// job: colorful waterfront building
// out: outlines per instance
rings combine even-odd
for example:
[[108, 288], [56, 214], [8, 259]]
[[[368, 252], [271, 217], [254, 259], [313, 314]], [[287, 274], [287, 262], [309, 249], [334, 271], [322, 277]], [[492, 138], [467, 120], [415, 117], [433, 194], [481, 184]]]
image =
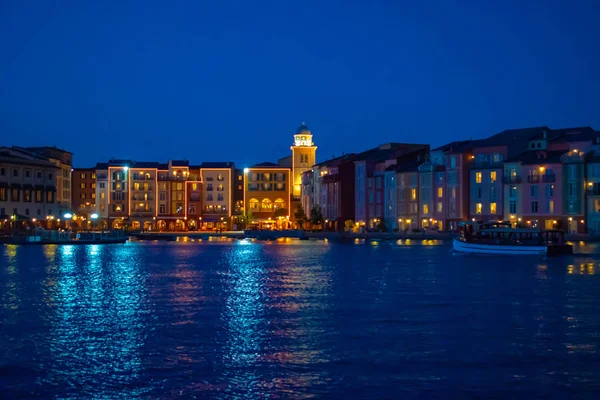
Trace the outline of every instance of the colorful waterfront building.
[[72, 172], [72, 191], [71, 189], [72, 198], [71, 205], [73, 213], [86, 219], [86, 224], [80, 224], [80, 226], [87, 226], [87, 223], [91, 223], [90, 215], [96, 212], [96, 177], [95, 168], [74, 168]]
[[505, 199], [505, 212], [504, 219], [514, 223], [534, 228], [539, 227], [543, 229], [566, 228], [566, 224], [561, 217], [563, 205], [563, 174], [561, 160], [564, 151], [531, 150], [506, 160], [504, 165]]
[[457, 229], [459, 222], [468, 218], [469, 196], [469, 162], [472, 158], [471, 149], [471, 140], [453, 142], [432, 150], [429, 155], [429, 159], [418, 167], [419, 185], [419, 225], [421, 229], [433, 228], [441, 231]]
[[[596, 138], [590, 150], [585, 156], [586, 180], [587, 180], [586, 189], [586, 217], [583, 223], [585, 223], [588, 233], [592, 234], [596, 234], [600, 233], [600, 138]], [[582, 219], [578, 222], [582, 223]]]
[[244, 204], [249, 222], [263, 227], [267, 227], [271, 228], [275, 227], [280, 228], [289, 226], [290, 217], [291, 191], [291, 169], [269, 162], [265, 162], [253, 166], [244, 170]]
[[[418, 166], [423, 162], [420, 156], [415, 160], [402, 162], [396, 165], [390, 166], [386, 172], [386, 226], [390, 226], [394, 229], [401, 231], [410, 231], [417, 228], [420, 224], [419, 211], [419, 187]], [[395, 201], [395, 206], [389, 203]]]
[[202, 226], [211, 229], [218, 227], [224, 229], [231, 225], [231, 218], [234, 207], [234, 203], [233, 199], [234, 191], [235, 167], [233, 162], [205, 162], [200, 165], [200, 180], [202, 183], [202, 199], [203, 203], [202, 218]]
[[3, 228], [7, 225], [18, 223], [36, 223], [36, 225], [50, 226], [62, 217], [64, 209], [58, 205], [56, 197], [58, 176], [62, 174], [61, 169], [46, 157], [10, 147], [0, 147], [0, 227]]
[[315, 202], [314, 192], [315, 190], [315, 183], [314, 179], [315, 173], [313, 169], [303, 172], [301, 179], [302, 184], [301, 191], [301, 206], [304, 211], [305, 219], [309, 220], [308, 219], [311, 211], [316, 203]]
[[429, 145], [418, 144], [388, 143], [355, 155], [353, 161], [355, 169], [354, 175], [355, 183], [354, 189], [355, 193], [354, 199], [355, 207], [354, 217], [359, 226], [365, 226], [369, 229], [376, 229], [380, 226], [381, 222], [384, 217], [384, 199], [383, 195], [384, 189], [384, 178], [386, 169], [391, 166], [397, 164], [399, 159], [411, 154], [415, 155], [429, 148]]
[[[355, 154], [344, 154], [344, 155], [316, 164], [313, 168], [316, 173], [313, 176], [314, 185], [318, 187], [317, 194], [313, 200], [313, 205], [320, 207], [326, 229], [341, 231], [345, 228], [346, 221], [354, 222], [354, 162]], [[305, 179], [311, 180], [308, 175]], [[308, 212], [310, 216], [310, 209]]]

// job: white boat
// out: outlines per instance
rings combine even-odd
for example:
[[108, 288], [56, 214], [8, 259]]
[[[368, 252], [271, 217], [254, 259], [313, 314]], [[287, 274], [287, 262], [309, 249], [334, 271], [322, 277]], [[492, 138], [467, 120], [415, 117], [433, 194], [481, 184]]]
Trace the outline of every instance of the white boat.
[[521, 245], [489, 244], [469, 242], [458, 239], [453, 239], [453, 250], [457, 252], [466, 253], [491, 254], [518, 255], [528, 254], [541, 255], [546, 254], [547, 250], [547, 246], [543, 245], [536, 246], [528, 245]]
[[552, 230], [542, 231], [538, 229], [526, 228], [512, 228], [510, 224], [501, 222], [485, 223], [468, 221], [459, 223], [460, 231], [460, 238], [453, 239], [453, 250], [457, 252], [466, 253], [512, 255], [551, 255], [572, 254], [572, 246], [564, 242], [564, 232], [559, 230]]

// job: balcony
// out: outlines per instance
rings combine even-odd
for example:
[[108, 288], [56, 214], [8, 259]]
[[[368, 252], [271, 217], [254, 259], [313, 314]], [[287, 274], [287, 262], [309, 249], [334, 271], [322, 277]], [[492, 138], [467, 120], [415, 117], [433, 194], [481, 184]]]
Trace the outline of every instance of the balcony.
[[153, 197], [151, 196], [147, 196], [133, 195], [132, 198], [133, 201], [140, 201], [144, 202], [153, 201]]
[[555, 182], [556, 180], [556, 176], [553, 174], [546, 174], [542, 176], [543, 180], [543, 182]]
[[519, 176], [503, 176], [503, 183], [510, 184], [518, 184], [522, 182], [522, 178]]
[[538, 175], [528, 175], [527, 177], [527, 181], [530, 183], [539, 183], [540, 181], [540, 176]]
[[485, 160], [480, 160], [476, 159], [472, 161], [471, 167], [474, 168], [483, 168], [481, 169], [490, 168], [502, 168], [503, 166], [503, 161]]
[[590, 196], [600, 196], [600, 187], [595, 187], [588, 187], [586, 191], [587, 195]]
[[583, 163], [584, 161], [584, 152], [571, 151], [561, 156], [560, 161], [561, 159], [561, 163]]

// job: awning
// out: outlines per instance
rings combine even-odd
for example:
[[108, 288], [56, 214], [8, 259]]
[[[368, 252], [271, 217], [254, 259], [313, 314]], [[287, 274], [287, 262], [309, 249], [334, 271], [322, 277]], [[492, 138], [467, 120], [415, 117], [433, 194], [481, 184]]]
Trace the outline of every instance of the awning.
[[[29, 220], [30, 218], [30, 217], [18, 214], [13, 214], [16, 216], [16, 220]], [[0, 219], [3, 220], [7, 219], [8, 220], [12, 220], [13, 215], [2, 214], [1, 216], [0, 214]]]
[[52, 192], [56, 192], [56, 188], [53, 186], [49, 186], [45, 188], [47, 189], [45, 190]]
[[29, 184], [24, 184], [23, 187], [24, 190], [29, 190], [33, 189], [33, 185]]
[[33, 187], [37, 190], [42, 190], [44, 189], [44, 185], [36, 185]]
[[21, 189], [21, 184], [15, 183], [11, 183], [10, 185], [11, 189]]
[[9, 186], [7, 182], [0, 182], [0, 188], [8, 188]]

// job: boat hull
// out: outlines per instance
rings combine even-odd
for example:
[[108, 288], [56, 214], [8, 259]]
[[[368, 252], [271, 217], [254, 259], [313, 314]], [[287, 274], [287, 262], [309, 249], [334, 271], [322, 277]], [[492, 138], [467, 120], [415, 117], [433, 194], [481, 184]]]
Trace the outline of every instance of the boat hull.
[[464, 242], [464, 241], [453, 239], [453, 251], [464, 253], [485, 254], [516, 255], [522, 255], [526, 254], [537, 255], [542, 255], [547, 253], [547, 247], [543, 245], [539, 246], [515, 245], [505, 245], [485, 244]]

